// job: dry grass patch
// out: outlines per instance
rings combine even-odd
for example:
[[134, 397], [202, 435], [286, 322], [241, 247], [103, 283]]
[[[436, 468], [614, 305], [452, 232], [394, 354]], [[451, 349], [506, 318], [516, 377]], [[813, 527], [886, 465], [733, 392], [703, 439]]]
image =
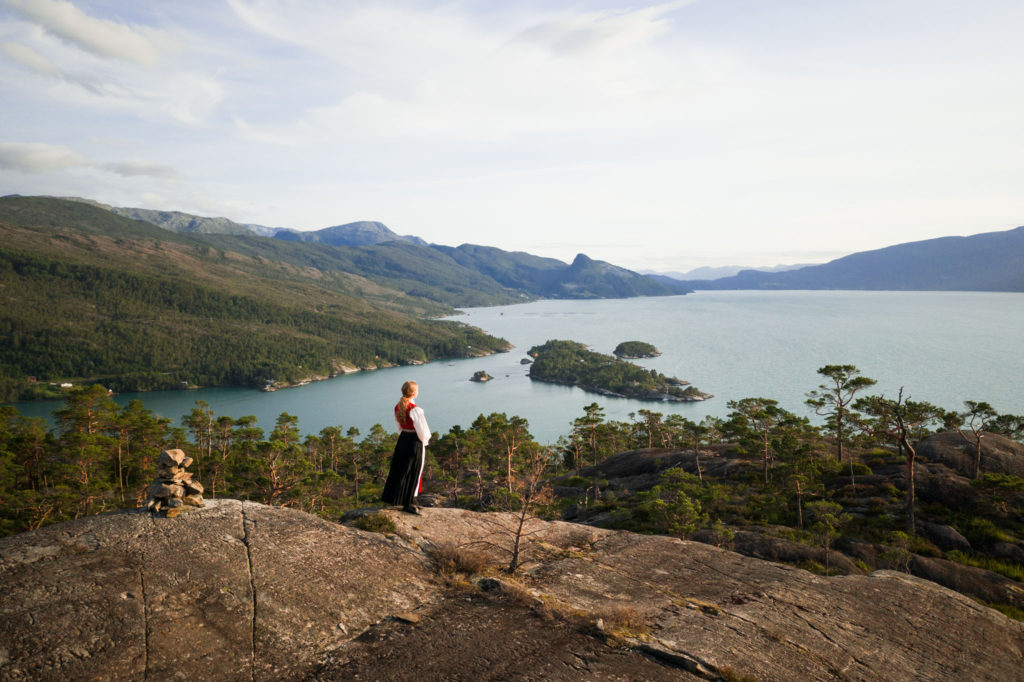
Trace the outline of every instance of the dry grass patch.
[[437, 574], [446, 577], [453, 577], [461, 574], [470, 576], [482, 574], [492, 569], [492, 565], [484, 553], [472, 548], [445, 542], [430, 546], [424, 550], [432, 563]]
[[618, 635], [635, 637], [649, 633], [653, 614], [650, 609], [636, 606], [635, 604], [628, 603], [608, 606], [591, 615], [595, 618], [603, 621], [604, 629], [613, 634]]

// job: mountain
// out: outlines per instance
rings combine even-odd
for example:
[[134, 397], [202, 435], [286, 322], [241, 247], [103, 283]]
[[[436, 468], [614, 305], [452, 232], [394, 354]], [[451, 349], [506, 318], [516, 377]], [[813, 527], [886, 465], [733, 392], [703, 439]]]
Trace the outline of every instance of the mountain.
[[992, 291], [1024, 292], [1024, 226], [1006, 231], [984, 233], [966, 237], [947, 237], [900, 244], [880, 249], [852, 254], [821, 265], [809, 266], [785, 272], [769, 273], [748, 270], [731, 277], [709, 281], [690, 280], [686, 284], [695, 289], [844, 289], [877, 290]]
[[[37, 197], [0, 198], [0, 400], [14, 400], [31, 388], [26, 379], [93, 379], [119, 391], [180, 387], [184, 385], [280, 385], [350, 370], [425, 361], [438, 358], [475, 356], [509, 348], [507, 343], [460, 323], [420, 318], [454, 312], [453, 308], [337, 267], [345, 259], [330, 256], [338, 247], [289, 243], [260, 237], [177, 233], [79, 202]], [[230, 245], [269, 244], [263, 253], [230, 249]]]
[[690, 291], [680, 283], [663, 281], [578, 254], [570, 266], [556, 259], [536, 256], [522, 252], [507, 252], [497, 248], [468, 244], [457, 247], [431, 245], [432, 249], [445, 254], [460, 265], [481, 273], [510, 289], [523, 291], [531, 295], [552, 298], [614, 298], [684, 294]]
[[290, 241], [313, 242], [341, 246], [360, 246], [376, 244], [399, 240], [408, 241], [421, 245], [428, 243], [416, 236], [402, 236], [395, 233], [380, 222], [366, 221], [360, 221], [313, 231], [301, 231], [289, 229], [279, 229], [272, 236], [278, 239]]
[[[643, 275], [580, 255], [573, 264], [520, 252], [507, 252], [493, 247], [465, 244], [458, 247], [430, 244], [417, 236], [399, 235], [380, 222], [362, 221], [309, 231], [238, 224], [223, 218], [206, 218], [177, 213], [124, 208], [117, 209], [90, 200], [76, 199], [178, 232], [202, 233], [215, 240], [218, 235], [239, 237], [266, 236], [285, 242], [341, 247], [367, 247], [362, 251], [321, 253], [334, 263], [327, 266], [373, 278], [385, 286], [392, 286], [441, 304], [461, 307], [513, 303], [528, 297], [565, 298], [613, 298], [654, 295], [675, 295], [688, 293], [691, 289], [670, 278]], [[277, 253], [265, 243], [255, 240], [246, 246], [237, 241], [225, 243], [234, 250], [259, 251], [259, 256], [296, 263], [294, 252]], [[299, 261], [311, 264], [308, 254], [298, 256]], [[405, 248], [402, 243], [420, 248]]]
[[282, 228], [270, 228], [253, 224], [240, 224], [223, 217], [203, 217], [176, 211], [165, 211], [126, 207], [116, 207], [93, 200], [80, 197], [56, 197], [58, 198], [88, 204], [130, 219], [144, 221], [173, 232], [195, 234], [256, 234], [262, 236], [271, 236]]
[[826, 680], [1017, 680], [1024, 662], [1024, 625], [932, 582], [891, 570], [832, 578], [695, 542], [528, 518], [520, 549], [531, 567], [520, 577], [503, 573], [516, 531], [516, 515], [432, 507], [413, 517], [390, 509], [378, 513], [382, 534], [331, 522], [296, 509], [218, 498], [171, 519], [132, 509], [95, 515], [0, 539], [0, 579], [3, 585], [1, 631], [4, 679], [103, 679], [388, 680], [701, 680]]
[[[194, 385], [280, 385], [349, 370], [487, 353], [508, 348], [507, 343], [461, 324], [421, 319], [455, 313], [455, 308], [521, 302], [541, 297], [592, 298], [685, 293], [682, 283], [667, 284], [579, 254], [572, 264], [488, 247], [424, 245], [404, 238], [361, 246], [334, 245], [324, 240], [344, 240], [360, 232], [372, 239], [395, 234], [377, 222], [327, 228], [311, 240], [300, 241], [263, 237], [220, 223], [197, 223], [187, 232], [188, 215], [176, 215], [178, 231], [128, 217], [89, 201], [15, 196], [0, 199], [0, 400], [37, 395], [28, 379], [96, 379], [117, 390], [146, 390]], [[175, 214], [154, 212], [137, 215], [170, 220]]]
[[655, 273], [651, 271], [642, 271], [646, 274], [658, 274], [682, 281], [701, 280], [710, 280], [733, 276], [744, 270], [755, 270], [761, 272], [778, 272], [791, 270], [807, 266], [802, 264], [793, 264], [789, 265], [779, 264], [780, 265], [752, 268], [744, 266], [702, 266], [686, 272], [667, 272]]

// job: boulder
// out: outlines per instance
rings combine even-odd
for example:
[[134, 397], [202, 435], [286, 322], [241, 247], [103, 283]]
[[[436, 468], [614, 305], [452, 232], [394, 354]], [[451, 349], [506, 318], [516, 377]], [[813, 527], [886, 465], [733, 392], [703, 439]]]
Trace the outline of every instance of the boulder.
[[1024, 548], [1020, 544], [1003, 542], [997, 542], [992, 545], [991, 549], [993, 556], [999, 559], [1013, 561], [1024, 565]]
[[969, 553], [973, 550], [969, 541], [953, 527], [946, 525], [931, 523], [924, 521], [918, 521], [917, 526], [929, 540], [941, 549], [946, 551], [953, 550], [957, 550]]
[[180, 449], [173, 449], [162, 452], [158, 460], [158, 466], [175, 467], [181, 465], [186, 458], [184, 451]]
[[[943, 463], [967, 477], [973, 477], [975, 456], [973, 441], [969, 442], [954, 431], [949, 431], [930, 436], [922, 441], [917, 447], [918, 456], [929, 460]], [[982, 439], [981, 473], [1002, 473], [1024, 478], [1024, 445], [998, 434], [983, 432]], [[971, 439], [971, 434], [965, 434]]]

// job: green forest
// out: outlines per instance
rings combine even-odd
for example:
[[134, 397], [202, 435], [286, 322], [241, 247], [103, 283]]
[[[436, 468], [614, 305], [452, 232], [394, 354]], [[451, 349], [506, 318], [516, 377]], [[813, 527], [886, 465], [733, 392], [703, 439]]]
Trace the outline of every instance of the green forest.
[[567, 340], [550, 340], [545, 343], [531, 348], [528, 353], [534, 360], [530, 368], [530, 379], [577, 386], [589, 391], [607, 395], [643, 400], [680, 402], [710, 398], [691, 385], [681, 388], [687, 383], [676, 378], [668, 377], [654, 370], [648, 370], [616, 357], [595, 352], [578, 342]]
[[215, 249], [190, 238], [79, 203], [6, 198], [0, 202], [0, 233], [5, 237], [0, 259], [0, 401], [52, 396], [51, 383], [95, 381], [116, 391], [155, 390], [201, 385], [265, 386], [336, 374], [343, 368], [372, 368], [451, 357], [472, 357], [508, 349], [508, 342], [458, 322], [426, 319], [421, 315], [455, 312], [434, 302], [415, 303], [408, 293], [384, 289], [357, 276]]
[[343, 368], [371, 368], [443, 358], [477, 356], [507, 349], [508, 343], [462, 324], [434, 319], [457, 313], [456, 307], [524, 302], [542, 296], [583, 298], [681, 294], [687, 290], [580, 256], [572, 263], [466, 244], [456, 248], [394, 241], [366, 246], [339, 246], [244, 235], [178, 233], [83, 202], [45, 197], [0, 197], [0, 402], [55, 397], [50, 384], [99, 382], [117, 391], [142, 391], [197, 386], [247, 386], [284, 385], [336, 373]]
[[[919, 574], [960, 590], [1016, 618], [1024, 617], [1024, 569], [1014, 553], [1024, 550], [1024, 445], [1024, 417], [997, 413], [984, 401], [968, 401], [961, 411], [948, 411], [898, 395], [894, 398], [869, 394], [873, 381], [846, 364], [819, 369], [821, 384], [808, 391], [807, 404], [826, 419], [819, 426], [762, 396], [730, 401], [728, 417], [693, 422], [677, 414], [640, 410], [627, 421], [607, 420], [599, 404], [588, 405], [554, 444], [537, 443], [524, 418], [493, 412], [434, 436], [428, 449], [424, 497], [433, 503], [479, 510], [522, 510], [525, 482], [542, 473], [549, 495], [528, 497], [535, 513], [547, 518], [568, 518], [605, 527], [697, 539], [830, 575], [887, 568]], [[340, 424], [303, 436], [298, 416], [282, 413], [273, 425], [259, 425], [253, 417], [217, 415], [201, 400], [179, 425], [155, 416], [138, 400], [120, 408], [104, 386], [75, 388], [55, 416], [55, 428], [6, 406], [0, 412], [0, 533], [7, 535], [82, 516], [142, 505], [161, 450], [182, 447], [194, 460], [190, 469], [211, 498], [231, 497], [287, 506], [338, 521], [347, 510], [376, 506], [396, 438], [393, 428], [375, 425], [366, 434]], [[950, 438], [951, 460], [928, 444]], [[935, 528], [959, 539], [951, 546]], [[992, 454], [1001, 448], [1012, 455], [1000, 458]], [[765, 542], [777, 547], [766, 557]]]
[[615, 356], [628, 359], [650, 358], [660, 356], [660, 351], [653, 345], [649, 343], [640, 341], [626, 341], [617, 345], [613, 352]]

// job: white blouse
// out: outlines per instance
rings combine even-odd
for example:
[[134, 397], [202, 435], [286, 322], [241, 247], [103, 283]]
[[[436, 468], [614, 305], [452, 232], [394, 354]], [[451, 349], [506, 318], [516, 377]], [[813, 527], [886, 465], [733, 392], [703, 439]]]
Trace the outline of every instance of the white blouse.
[[426, 420], [424, 411], [418, 405], [410, 410], [409, 414], [415, 430], [419, 439], [425, 448], [427, 446], [431, 436], [431, 432]]

